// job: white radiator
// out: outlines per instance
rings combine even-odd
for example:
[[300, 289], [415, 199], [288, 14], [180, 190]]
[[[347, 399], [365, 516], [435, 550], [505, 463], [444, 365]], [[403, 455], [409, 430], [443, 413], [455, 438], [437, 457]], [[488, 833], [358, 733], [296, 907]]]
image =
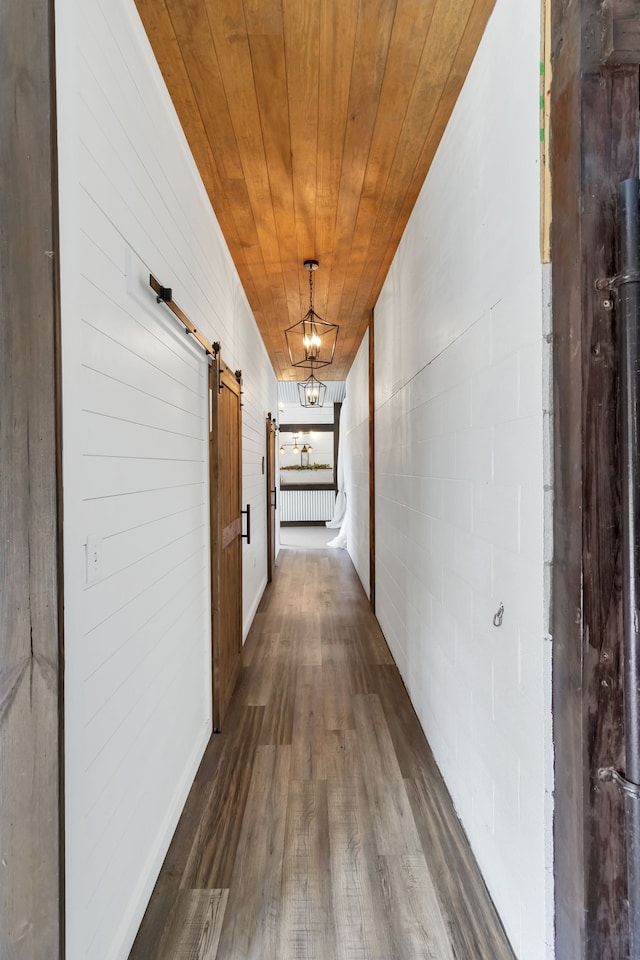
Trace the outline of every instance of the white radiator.
[[280, 522], [328, 521], [333, 517], [336, 496], [336, 492], [332, 490], [295, 490], [291, 491], [280, 488], [279, 493]]

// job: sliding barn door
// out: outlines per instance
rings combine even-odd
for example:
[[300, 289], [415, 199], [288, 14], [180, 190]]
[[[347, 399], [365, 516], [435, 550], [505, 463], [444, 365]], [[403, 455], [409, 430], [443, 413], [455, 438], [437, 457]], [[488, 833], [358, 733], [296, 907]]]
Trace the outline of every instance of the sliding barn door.
[[276, 424], [269, 413], [266, 424], [266, 446], [267, 454], [266, 459], [267, 467], [266, 471], [267, 493], [267, 579], [270, 583], [274, 574], [276, 551], [275, 553], [277, 492], [276, 483]]
[[210, 401], [210, 469], [212, 609], [213, 679], [213, 723], [215, 731], [221, 730], [227, 708], [239, 676], [242, 660], [242, 525], [241, 502], [242, 470], [241, 393], [239, 378], [218, 357], [210, 367], [209, 379]]

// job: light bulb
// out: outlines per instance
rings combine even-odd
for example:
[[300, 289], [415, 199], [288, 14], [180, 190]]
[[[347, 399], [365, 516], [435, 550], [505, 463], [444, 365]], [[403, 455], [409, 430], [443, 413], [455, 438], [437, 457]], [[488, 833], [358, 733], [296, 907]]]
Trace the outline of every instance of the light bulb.
[[311, 359], [317, 359], [319, 355], [319, 349], [321, 345], [321, 340], [318, 334], [314, 331], [310, 334], [305, 334], [303, 337], [303, 343], [306, 358]]

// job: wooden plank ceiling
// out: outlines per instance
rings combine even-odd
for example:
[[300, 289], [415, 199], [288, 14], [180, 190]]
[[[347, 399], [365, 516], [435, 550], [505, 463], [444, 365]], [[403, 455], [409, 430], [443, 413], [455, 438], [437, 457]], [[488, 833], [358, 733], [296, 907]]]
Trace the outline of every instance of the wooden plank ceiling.
[[372, 309], [471, 62], [495, 0], [135, 0], [279, 379], [302, 379], [289, 362], [283, 330], [303, 317], [309, 306], [309, 275], [302, 265], [306, 258], [318, 259], [320, 266], [314, 275], [315, 310], [327, 320], [340, 326], [334, 364], [322, 370], [322, 379], [344, 379], [367, 326]]

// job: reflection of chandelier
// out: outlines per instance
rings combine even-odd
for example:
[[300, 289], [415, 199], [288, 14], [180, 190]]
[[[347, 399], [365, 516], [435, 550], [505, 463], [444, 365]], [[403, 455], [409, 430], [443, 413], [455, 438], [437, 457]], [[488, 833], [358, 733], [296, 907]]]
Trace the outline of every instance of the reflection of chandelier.
[[323, 407], [327, 386], [315, 377], [312, 370], [310, 376], [304, 381], [297, 384], [299, 394], [300, 402], [303, 407]]
[[318, 267], [318, 260], [306, 260], [303, 265], [309, 272], [309, 309], [303, 318], [295, 324], [285, 330], [285, 335], [291, 363], [295, 367], [304, 367], [312, 369], [330, 364], [333, 360], [339, 326], [325, 321], [315, 311], [313, 303], [313, 273]]

